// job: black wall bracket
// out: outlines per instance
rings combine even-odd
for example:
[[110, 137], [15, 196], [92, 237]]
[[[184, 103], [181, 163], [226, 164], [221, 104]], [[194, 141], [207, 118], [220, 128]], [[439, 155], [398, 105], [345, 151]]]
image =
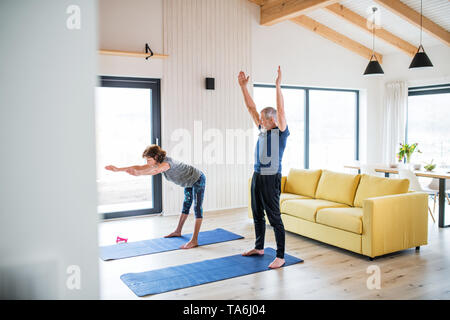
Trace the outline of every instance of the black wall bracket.
[[150, 48], [148, 44], [149, 43], [146, 43], [145, 48], [145, 53], [150, 53], [150, 55], [145, 58], [147, 60], [154, 55], [153, 51]]

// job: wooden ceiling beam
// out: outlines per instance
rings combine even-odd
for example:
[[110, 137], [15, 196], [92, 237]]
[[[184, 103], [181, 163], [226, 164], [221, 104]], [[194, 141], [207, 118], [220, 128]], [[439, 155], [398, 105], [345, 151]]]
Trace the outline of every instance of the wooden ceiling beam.
[[[290, 19], [291, 21], [316, 33], [329, 40], [334, 42], [355, 53], [369, 60], [372, 55], [372, 49], [366, 47], [358, 42], [351, 39], [340, 33], [306, 16], [303, 15], [301, 16]], [[375, 52], [375, 54], [379, 62], [382, 63], [383, 57], [381, 53]]]
[[[413, 9], [398, 0], [374, 0], [379, 4], [414, 25], [420, 28], [420, 12], [417, 12]], [[435, 37], [444, 43], [448, 46], [450, 46], [450, 32], [449, 32], [429, 19], [423, 16], [422, 22], [422, 26], [423, 30]]]
[[[372, 49], [371, 49], [316, 21], [302, 14], [307, 13], [305, 12], [319, 8], [332, 7], [339, 1], [321, 1], [317, 0], [313, 1], [306, 0], [300, 1], [274, 0], [248, 0], [251, 2], [261, 6], [261, 25], [271, 25], [288, 19], [293, 22], [314, 32], [329, 40], [334, 42], [355, 53], [369, 60], [372, 55]], [[382, 63], [383, 59], [382, 53], [374, 52], [379, 62]], [[266, 14], [272, 14], [267, 17], [267, 21], [263, 19], [263, 9], [265, 9]], [[416, 47], [412, 47], [415, 54]]]
[[269, 26], [307, 13], [315, 10], [332, 4], [338, 2], [338, 0], [274, 0], [270, 1], [266, 1], [261, 7], [260, 12], [260, 24], [265, 26]]
[[251, 2], [260, 6], [264, 5], [267, 0], [248, 0]]
[[[325, 7], [326, 10], [342, 18], [356, 26], [371, 34], [372, 34], [372, 30], [368, 27], [367, 23], [367, 19], [347, 8], [342, 5], [336, 3]], [[382, 28], [376, 28], [375, 32], [375, 36], [383, 40], [397, 48], [412, 57], [416, 54], [417, 48], [413, 45], [397, 36]]]

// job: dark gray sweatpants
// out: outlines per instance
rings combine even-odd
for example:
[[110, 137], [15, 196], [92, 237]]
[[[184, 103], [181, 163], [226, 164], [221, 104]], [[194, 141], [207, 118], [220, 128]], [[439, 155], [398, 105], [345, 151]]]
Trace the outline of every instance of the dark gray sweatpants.
[[279, 205], [281, 189], [281, 172], [273, 175], [262, 175], [254, 171], [251, 184], [251, 206], [252, 210], [256, 236], [255, 249], [261, 250], [264, 248], [265, 234], [265, 227], [264, 210], [266, 213], [270, 224], [274, 229], [275, 236], [277, 247], [277, 258], [284, 258], [285, 246], [285, 231], [281, 216]]

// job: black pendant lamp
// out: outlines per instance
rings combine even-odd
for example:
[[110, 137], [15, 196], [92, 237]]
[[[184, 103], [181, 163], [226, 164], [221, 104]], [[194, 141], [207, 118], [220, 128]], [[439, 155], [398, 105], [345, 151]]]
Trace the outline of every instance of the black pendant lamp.
[[420, 32], [420, 44], [416, 53], [409, 67], [409, 69], [415, 68], [432, 67], [433, 67], [433, 65], [425, 52], [425, 51], [422, 44], [422, 16], [423, 18], [422, 11], [422, 0], [421, 1], [421, 11]]
[[368, 64], [364, 72], [364, 75], [380, 75], [384, 74], [384, 73], [379, 62], [378, 62], [377, 58], [375, 54], [375, 27], [374, 29], [375, 21], [375, 13], [377, 10], [376, 6], [372, 8], [374, 14], [374, 18], [372, 23], [373, 43], [372, 50], [372, 54]]

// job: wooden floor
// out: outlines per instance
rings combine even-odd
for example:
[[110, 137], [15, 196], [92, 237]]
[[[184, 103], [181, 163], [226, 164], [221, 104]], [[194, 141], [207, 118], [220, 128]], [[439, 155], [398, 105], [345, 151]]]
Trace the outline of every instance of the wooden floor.
[[[232, 210], [206, 213], [202, 230], [209, 230], [220, 227], [244, 236], [245, 239], [204, 246], [188, 250], [180, 250], [107, 262], [100, 260], [100, 286], [102, 299], [241, 299], [411, 299], [450, 299], [450, 228], [441, 229], [429, 219], [429, 244], [418, 251], [411, 249], [384, 256], [371, 261], [366, 257], [289, 232], [286, 235], [286, 253], [305, 259], [304, 263], [294, 265], [276, 270], [272, 270], [198, 286], [140, 298], [136, 296], [119, 278], [124, 273], [141, 272], [237, 254], [253, 247], [255, 240], [253, 222], [247, 216], [246, 208]], [[99, 226], [99, 245], [115, 244], [116, 236], [128, 237], [130, 242], [164, 236], [174, 230], [179, 216], [153, 216], [103, 222]], [[381, 289], [368, 290], [366, 282], [369, 276], [366, 269], [372, 265], [379, 266], [381, 273]], [[268, 227], [266, 233], [266, 247], [276, 248], [272, 227]], [[193, 215], [191, 214], [182, 233], [191, 233], [193, 229]]]

